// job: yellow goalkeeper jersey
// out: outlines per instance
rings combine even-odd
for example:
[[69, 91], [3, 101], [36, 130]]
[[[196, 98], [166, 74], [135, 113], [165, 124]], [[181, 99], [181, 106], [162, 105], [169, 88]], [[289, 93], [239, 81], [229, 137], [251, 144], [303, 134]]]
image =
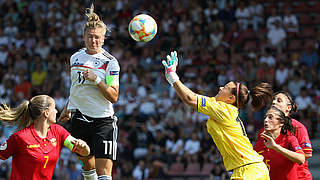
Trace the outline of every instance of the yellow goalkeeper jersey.
[[230, 104], [225, 103], [220, 101], [216, 101], [216, 97], [209, 97], [198, 95], [197, 102], [198, 112], [208, 115], [210, 117], [206, 124], [208, 132], [212, 137], [215, 143], [223, 158], [224, 163], [225, 167], [228, 171], [242, 166], [248, 164], [258, 162], [263, 162], [263, 157], [254, 151], [251, 143], [246, 135], [246, 132], [242, 122], [238, 116], [238, 108]]

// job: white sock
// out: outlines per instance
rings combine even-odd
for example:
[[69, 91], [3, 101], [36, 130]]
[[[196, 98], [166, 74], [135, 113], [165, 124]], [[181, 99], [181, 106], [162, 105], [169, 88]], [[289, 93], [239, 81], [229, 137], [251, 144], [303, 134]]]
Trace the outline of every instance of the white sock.
[[98, 178], [96, 171], [96, 169], [94, 169], [87, 171], [83, 171], [82, 176], [83, 174], [84, 180], [97, 180]]
[[112, 180], [112, 176], [104, 175], [100, 175], [99, 177], [98, 175], [98, 180]]

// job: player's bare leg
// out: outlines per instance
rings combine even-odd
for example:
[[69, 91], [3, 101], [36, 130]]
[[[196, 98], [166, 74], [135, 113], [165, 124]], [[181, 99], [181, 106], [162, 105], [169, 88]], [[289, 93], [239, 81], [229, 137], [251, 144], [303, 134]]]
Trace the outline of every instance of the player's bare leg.
[[96, 166], [98, 177], [99, 180], [101, 179], [101, 180], [105, 179], [106, 180], [111, 180], [112, 178], [112, 173], [113, 161], [110, 159], [101, 158], [97, 158], [95, 164], [96, 162]]
[[82, 170], [83, 168], [83, 175], [85, 180], [96, 180], [98, 179], [95, 167], [95, 160], [94, 156], [80, 157], [78, 155], [78, 159], [82, 161], [83, 165]]

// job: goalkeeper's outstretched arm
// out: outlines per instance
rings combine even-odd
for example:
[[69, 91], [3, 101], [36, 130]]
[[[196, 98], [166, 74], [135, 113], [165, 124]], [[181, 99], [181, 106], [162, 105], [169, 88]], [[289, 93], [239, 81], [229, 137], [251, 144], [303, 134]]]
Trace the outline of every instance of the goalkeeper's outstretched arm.
[[193, 108], [197, 109], [197, 94], [195, 93], [183, 84], [179, 79], [178, 75], [176, 74], [176, 70], [178, 65], [178, 61], [177, 52], [175, 51], [173, 52], [171, 52], [170, 55], [167, 55], [167, 60], [163, 60], [162, 63], [164, 65], [165, 69], [165, 75], [166, 79], [174, 88], [180, 98], [183, 102], [187, 104]]
[[178, 95], [183, 102], [188, 105], [195, 109], [197, 109], [197, 94], [195, 93], [187, 87], [179, 80], [177, 80], [174, 84], [173, 82], [173, 86]]

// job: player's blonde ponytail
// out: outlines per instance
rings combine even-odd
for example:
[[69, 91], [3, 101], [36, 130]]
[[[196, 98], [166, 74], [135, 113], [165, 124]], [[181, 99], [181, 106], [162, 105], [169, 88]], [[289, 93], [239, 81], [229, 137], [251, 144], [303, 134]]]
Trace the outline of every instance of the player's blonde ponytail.
[[100, 20], [99, 16], [95, 13], [94, 12], [94, 6], [95, 5], [91, 4], [91, 7], [86, 9], [86, 13], [85, 14], [87, 17], [88, 18], [86, 23], [85, 24], [83, 32], [83, 36], [87, 29], [103, 28], [104, 32], [102, 33], [105, 35], [107, 31], [110, 32], [110, 29], [105, 25], [103, 21]]
[[23, 129], [31, 124], [35, 119], [39, 118], [44, 110], [48, 109], [50, 105], [50, 101], [48, 100], [52, 97], [50, 97], [46, 95], [39, 95], [34, 97], [29, 101], [25, 101], [19, 105], [15, 108], [11, 108], [5, 103], [4, 102], [0, 108], [0, 120], [10, 125], [17, 126], [18, 130], [19, 130]]

